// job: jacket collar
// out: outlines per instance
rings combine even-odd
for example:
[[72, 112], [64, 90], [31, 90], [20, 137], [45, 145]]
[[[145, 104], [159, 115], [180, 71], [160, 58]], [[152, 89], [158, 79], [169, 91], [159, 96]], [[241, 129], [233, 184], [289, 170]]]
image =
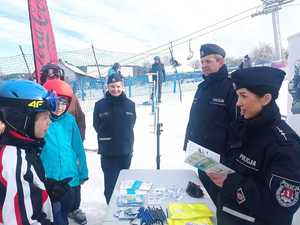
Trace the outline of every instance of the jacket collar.
[[210, 74], [206, 76], [204, 74], [202, 75], [205, 81], [210, 82], [208, 83], [213, 82], [215, 82], [226, 79], [227, 77], [228, 79], [228, 71], [226, 65], [224, 65], [226, 64], [222, 65], [220, 69], [215, 73]]
[[119, 102], [126, 98], [126, 94], [123, 92], [122, 91], [121, 95], [117, 96], [113, 96], [107, 91], [105, 95], [105, 97], [108, 101], [113, 103], [115, 102]]
[[258, 115], [254, 118], [246, 120], [245, 118], [245, 124], [248, 129], [260, 129], [265, 127], [267, 128], [276, 121], [281, 119], [281, 115], [278, 107], [274, 100], [270, 104], [266, 105]]
[[29, 137], [27, 137], [13, 130], [9, 129], [10, 130], [6, 130], [1, 136], [0, 140], [0, 144], [9, 145], [15, 146], [26, 150], [29, 151], [33, 151], [40, 152], [45, 143], [44, 139], [33, 139]]

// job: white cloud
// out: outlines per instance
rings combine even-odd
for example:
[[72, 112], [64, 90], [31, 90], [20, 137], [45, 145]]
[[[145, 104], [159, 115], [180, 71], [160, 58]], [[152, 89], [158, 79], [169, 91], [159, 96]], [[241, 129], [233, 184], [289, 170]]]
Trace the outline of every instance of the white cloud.
[[5, 45], [5, 42], [9, 41], [10, 42], [15, 42], [17, 46], [17, 44], [24, 44], [29, 42], [27, 41], [31, 41], [30, 31], [27, 26], [27, 25], [21, 22], [16, 21], [12, 19], [0, 16], [0, 28], [1, 26], [0, 33], [0, 41], [2, 45]]
[[[141, 52], [168, 42], [221, 20], [251, 7], [261, 4], [261, 0], [229, 0], [225, 1], [215, 0], [206, 1], [202, 0], [187, 0], [183, 1], [165, 0], [154, 0], [150, 1], [144, 0], [84, 0], [48, 0], [48, 5], [50, 12], [58, 50], [71, 50], [89, 47], [92, 42], [96, 48], [125, 52]], [[196, 57], [200, 45], [205, 42], [215, 42], [223, 45], [229, 55], [238, 56], [247, 53], [261, 42], [273, 44], [273, 35], [271, 15], [247, 19], [196, 39], [191, 42]], [[2, 46], [8, 39], [10, 44], [14, 42], [31, 45], [28, 20], [23, 23], [14, 20], [13, 16], [8, 18], [1, 15], [0, 9], [0, 38]], [[298, 12], [300, 5], [291, 7], [287, 7], [280, 11], [282, 40], [286, 47], [286, 38], [294, 33], [299, 32], [298, 23], [300, 16]], [[0, 0], [0, 4], [14, 9], [15, 15], [27, 14], [27, 8], [26, 1], [16, 1]], [[175, 55], [181, 60], [185, 59], [188, 51], [188, 42], [174, 50]], [[17, 54], [12, 50], [9, 55]]]

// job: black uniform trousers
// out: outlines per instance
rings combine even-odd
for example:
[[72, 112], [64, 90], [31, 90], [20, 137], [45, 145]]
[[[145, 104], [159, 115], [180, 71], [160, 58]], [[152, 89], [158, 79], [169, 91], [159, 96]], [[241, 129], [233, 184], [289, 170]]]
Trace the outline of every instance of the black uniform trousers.
[[124, 169], [129, 169], [131, 164], [132, 154], [128, 154], [130, 155], [118, 156], [101, 156], [101, 167], [104, 174], [104, 183], [105, 187], [104, 194], [106, 199], [106, 203], [109, 204], [117, 179], [121, 170]]
[[155, 92], [158, 87], [157, 93], [157, 96], [158, 102], [161, 102], [162, 88], [162, 82], [160, 81], [156, 83], [156, 85]]

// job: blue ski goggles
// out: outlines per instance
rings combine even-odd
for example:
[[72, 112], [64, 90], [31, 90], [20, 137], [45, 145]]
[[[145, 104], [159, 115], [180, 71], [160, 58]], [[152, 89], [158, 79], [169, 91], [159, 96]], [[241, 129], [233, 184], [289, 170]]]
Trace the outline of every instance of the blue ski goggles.
[[58, 106], [58, 98], [54, 92], [50, 91], [48, 91], [46, 95], [43, 99], [45, 103], [45, 107], [51, 112], [55, 112], [57, 110]]
[[46, 111], [55, 112], [57, 109], [58, 102], [57, 97], [54, 92], [47, 92], [45, 96], [41, 98], [37, 99], [22, 99], [14, 98], [0, 97], [0, 108], [3, 107], [8, 107], [24, 109], [28, 111], [29, 112], [41, 112]]

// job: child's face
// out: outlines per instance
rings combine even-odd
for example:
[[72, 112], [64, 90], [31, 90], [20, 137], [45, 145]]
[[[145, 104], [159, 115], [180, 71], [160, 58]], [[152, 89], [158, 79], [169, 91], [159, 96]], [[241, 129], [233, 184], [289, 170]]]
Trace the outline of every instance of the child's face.
[[43, 138], [45, 135], [47, 131], [48, 127], [50, 123], [50, 112], [46, 111], [47, 112], [41, 112], [37, 113], [35, 120], [34, 129], [35, 137], [38, 138]]
[[63, 114], [65, 112], [68, 105], [69, 104], [68, 99], [67, 99], [63, 97], [58, 97], [58, 103], [57, 110], [54, 112], [53, 113], [54, 115], [59, 116]]
[[108, 89], [109, 93], [113, 96], [118, 96], [122, 94], [123, 88], [123, 82], [121, 81], [117, 81], [119, 82], [116, 82], [108, 84]]

